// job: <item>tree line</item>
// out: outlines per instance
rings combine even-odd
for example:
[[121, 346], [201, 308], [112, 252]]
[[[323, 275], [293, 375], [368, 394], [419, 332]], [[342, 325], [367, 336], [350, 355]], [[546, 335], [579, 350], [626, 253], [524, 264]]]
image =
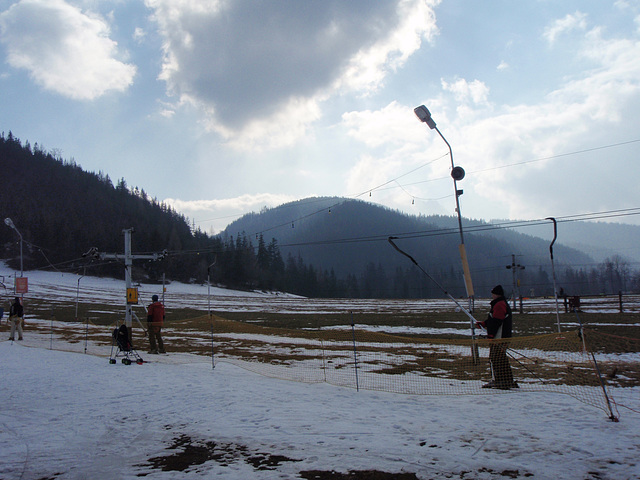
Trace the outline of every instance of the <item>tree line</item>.
[[[338, 277], [333, 269], [324, 269], [305, 263], [301, 257], [290, 254], [283, 260], [276, 238], [266, 244], [261, 233], [257, 238], [257, 245], [253, 246], [252, 240], [243, 234], [225, 241], [216, 237], [219, 242], [210, 272], [212, 281], [229, 287], [288, 292], [308, 297], [327, 298], [404, 298], [411, 299], [444, 297], [442, 290], [420, 270], [414, 266], [398, 267], [391, 271], [379, 264], [371, 262], [361, 271]], [[590, 295], [613, 294], [620, 292], [640, 292], [640, 272], [632, 270], [620, 256], [614, 256], [593, 267], [576, 269], [569, 266], [562, 268], [556, 278], [557, 288], [567, 295]], [[546, 270], [540, 267], [518, 273], [518, 281], [515, 287], [509, 282], [503, 282], [505, 290], [509, 295], [536, 296], [553, 296], [553, 280]], [[429, 272], [445, 290], [459, 297], [465, 296], [462, 272], [456, 268], [448, 267]], [[480, 281], [475, 286], [476, 293], [483, 297], [497, 282], [487, 282], [479, 276]], [[199, 269], [204, 271], [204, 262]]]

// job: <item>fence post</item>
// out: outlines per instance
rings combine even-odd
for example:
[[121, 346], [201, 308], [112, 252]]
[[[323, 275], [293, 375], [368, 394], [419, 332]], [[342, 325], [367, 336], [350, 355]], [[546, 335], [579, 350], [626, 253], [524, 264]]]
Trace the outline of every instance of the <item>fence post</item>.
[[[88, 332], [89, 318], [87, 315], [85, 325], [85, 336], [84, 349], [84, 353], [87, 354], [88, 336]], [[78, 320], [77, 315], [76, 313], [76, 321]]]
[[351, 321], [352, 330], [353, 348], [354, 354], [355, 370], [356, 386], [358, 392], [359, 390], [358, 371], [357, 356], [356, 345], [354, 324], [353, 315], [352, 311], [350, 311]]
[[213, 321], [211, 316], [209, 315], [210, 328], [211, 332], [211, 354], [212, 370], [216, 369], [215, 368], [214, 349], [214, 338]]
[[622, 295], [622, 291], [620, 291], [618, 292], [619, 300], [619, 307], [620, 313], [623, 313], [623, 304]]

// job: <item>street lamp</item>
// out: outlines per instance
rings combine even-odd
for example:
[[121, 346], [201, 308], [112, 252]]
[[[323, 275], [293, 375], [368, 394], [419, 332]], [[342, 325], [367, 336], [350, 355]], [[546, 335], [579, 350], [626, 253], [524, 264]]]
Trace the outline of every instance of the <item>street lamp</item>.
[[463, 168], [454, 165], [453, 155], [451, 147], [449, 143], [437, 127], [435, 122], [426, 106], [422, 105], [414, 108], [414, 112], [420, 121], [426, 123], [430, 129], [435, 129], [445, 143], [449, 148], [451, 164], [451, 176], [453, 180], [460, 239], [460, 244], [459, 248], [461, 257], [467, 294], [470, 300], [474, 295], [473, 287], [468, 263], [464, 241], [461, 212], [459, 200], [459, 196], [463, 194], [463, 190], [457, 189], [457, 181], [462, 180], [466, 174]]
[[20, 265], [21, 275], [19, 276], [23, 277], [23, 238], [21, 234], [18, 230], [15, 225], [11, 219], [11, 218], [6, 217], [8, 218], [5, 218], [4, 223], [9, 227], [16, 231], [20, 238]]
[[[429, 111], [426, 106], [422, 105], [414, 108], [414, 112], [420, 121], [427, 124], [430, 129], [435, 129], [449, 149], [451, 164], [451, 176], [453, 181], [460, 238], [460, 242], [459, 249], [463, 270], [466, 290], [469, 301], [469, 310], [473, 312], [473, 298], [474, 294], [471, 276], [467, 258], [464, 240], [459, 200], [459, 196], [463, 194], [463, 190], [457, 189], [457, 181], [462, 180], [465, 175], [464, 168], [454, 165], [452, 149], [449, 143], [439, 130]], [[470, 317], [470, 324], [472, 340], [472, 356], [474, 364], [478, 362], [479, 356], [478, 348], [476, 343], [475, 324], [474, 320]]]

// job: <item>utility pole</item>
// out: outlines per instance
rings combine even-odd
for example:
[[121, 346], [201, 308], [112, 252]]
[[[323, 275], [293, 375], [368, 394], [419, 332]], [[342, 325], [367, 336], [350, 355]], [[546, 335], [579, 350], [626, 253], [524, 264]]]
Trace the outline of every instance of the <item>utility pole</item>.
[[159, 254], [155, 253], [153, 254], [135, 255], [131, 253], [131, 235], [134, 231], [134, 227], [127, 229], [123, 229], [124, 239], [124, 255], [113, 253], [107, 253], [97, 252], [97, 248], [91, 249], [90, 253], [102, 260], [108, 259], [119, 260], [124, 260], [125, 266], [126, 298], [126, 303], [125, 324], [131, 338], [132, 317], [133, 319], [132, 306], [138, 303], [138, 296], [137, 289], [132, 288], [132, 282], [131, 271], [134, 260], [140, 260], [144, 259], [151, 260], [158, 260], [163, 258], [168, 254], [166, 250]]
[[[459, 166], [455, 166], [451, 146], [437, 127], [436, 123], [433, 119], [430, 112], [426, 106], [422, 105], [414, 108], [414, 112], [420, 121], [427, 124], [430, 129], [435, 129], [438, 134], [448, 147], [451, 164], [451, 170], [450, 174], [453, 180], [454, 191], [456, 203], [456, 209], [460, 239], [459, 251], [461, 258], [463, 270], [466, 291], [469, 299], [469, 308], [473, 311], [473, 305], [474, 291], [465, 247], [459, 198], [463, 193], [463, 189], [458, 189], [457, 182], [465, 178], [465, 172], [463, 168]], [[472, 336], [475, 337], [475, 331], [472, 323]]]
[[512, 263], [505, 268], [512, 270], [513, 288], [514, 295], [513, 302], [513, 310], [516, 311], [516, 296], [520, 298], [520, 306], [519, 313], [523, 313], [522, 297], [520, 293], [518, 274], [517, 272], [520, 270], [524, 270], [525, 268], [524, 266], [515, 263], [515, 259], [516, 255], [512, 253]]

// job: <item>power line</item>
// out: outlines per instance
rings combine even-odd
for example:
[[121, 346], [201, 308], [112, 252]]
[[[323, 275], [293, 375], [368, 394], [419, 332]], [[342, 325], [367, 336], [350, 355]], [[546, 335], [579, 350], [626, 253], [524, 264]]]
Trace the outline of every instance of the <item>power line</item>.
[[509, 164], [474, 171], [469, 173], [481, 173], [494, 170], [523, 165], [553, 159], [564, 157], [606, 149], [630, 144], [640, 142], [640, 139], [639, 139], [611, 144], [577, 151], [559, 154], [541, 158]]
[[[332, 245], [375, 242], [386, 242], [390, 235], [403, 239], [410, 239], [451, 235], [458, 234], [457, 227], [421, 230], [410, 232], [389, 232], [382, 234], [348, 237], [291, 243], [279, 244], [280, 248], [307, 246]], [[640, 215], [640, 207], [629, 208], [599, 212], [593, 212], [556, 217], [557, 223], [584, 221]], [[476, 225], [466, 226], [466, 231], [473, 233], [495, 230], [526, 228], [541, 225], [546, 225], [550, 222], [546, 219], [540, 219], [502, 222], [493, 224], [487, 223]], [[210, 248], [188, 250], [168, 251], [166, 256], [198, 255], [203, 254], [222, 253]], [[58, 267], [62, 268], [66, 265], [72, 265], [83, 259], [77, 257], [76, 259], [60, 262], [54, 265], [49, 262], [49, 266], [59, 271]], [[115, 263], [111, 261], [99, 265]], [[313, 215], [313, 213], [301, 218], [306, 218]], [[251, 245], [250, 249], [255, 250], [255, 246]], [[100, 266], [94, 263], [91, 267]], [[578, 266], [590, 266], [588, 265], [574, 265]]]
[[[455, 227], [449, 228], [440, 228], [399, 233], [394, 231], [381, 234], [309, 241], [279, 244], [279, 247], [293, 247], [323, 245], [329, 245], [386, 241], [390, 235], [396, 236], [400, 239], [407, 239], [442, 236], [457, 234], [459, 230]], [[577, 214], [560, 217], [556, 217], [557, 223], [595, 220], [599, 219], [620, 217], [636, 215], [640, 215], [640, 207], [633, 208]], [[498, 223], [484, 223], [480, 225], [466, 226], [464, 230], [472, 233], [495, 230], [525, 228], [549, 224], [549, 220], [545, 219], [510, 221]], [[210, 252], [210, 249], [199, 251], [194, 250], [189, 253], [201, 253]], [[316, 214], [315, 212], [300, 218], [307, 218]], [[321, 211], [329, 210], [329, 206]], [[175, 254], [173, 251], [168, 253]], [[287, 223], [281, 225], [288, 225]]]
[[[471, 174], [477, 174], [512, 167], [535, 163], [558, 158], [596, 151], [640, 142], [640, 139], [639, 139], [605, 145], [582, 150], [564, 153], [540, 158], [507, 164], [471, 171], [467, 173]], [[433, 178], [405, 184], [400, 186], [403, 187], [418, 185], [442, 180], [446, 180], [450, 177], [444, 176], [441, 177]], [[380, 190], [386, 190], [398, 187], [389, 187]]]
[[[387, 185], [396, 182], [402, 189], [402, 186], [396, 181], [415, 172], [447, 156], [449, 154], [444, 154], [427, 162], [413, 169], [387, 181], [377, 186], [365, 190], [357, 194], [351, 194], [346, 196], [345, 198], [357, 198], [377, 190], [381, 189]], [[201, 220], [194, 223], [201, 223], [209, 221], [227, 218], [241, 217], [247, 213], [246, 211], [244, 214], [239, 214], [219, 217], [211, 219]], [[291, 220], [293, 223], [313, 215], [314, 214], [318, 214], [332, 207], [327, 207], [320, 210], [296, 219]], [[283, 224], [271, 227], [261, 232], [257, 232], [257, 234], [266, 232], [289, 224], [289, 222]], [[333, 205], [334, 207], [343, 202], [341, 201]], [[315, 201], [323, 201], [321, 200], [315, 200]]]
[[[441, 228], [402, 233], [392, 232], [377, 235], [348, 237], [336, 239], [330, 239], [284, 244], [278, 246], [285, 247], [340, 244], [364, 242], [383, 241], [387, 241], [389, 235], [396, 236], [401, 239], [409, 239], [457, 234], [459, 232], [455, 226], [450, 228]], [[557, 223], [580, 221], [584, 221], [607, 218], [611, 218], [635, 215], [640, 215], [640, 207], [627, 209], [571, 215], [562, 217], [556, 217]], [[493, 224], [488, 223], [479, 225], [466, 226], [465, 230], [469, 232], [479, 232], [493, 230], [523, 228], [541, 225], [550, 223], [547, 219], [538, 219], [536, 220], [512, 221]]]
[[[411, 170], [382, 183], [372, 188], [363, 191], [357, 194], [348, 195], [344, 198], [358, 198], [368, 193], [371, 195], [372, 192], [399, 188], [414, 199], [418, 199], [424, 201], [435, 201], [450, 197], [452, 195], [446, 195], [442, 197], [429, 199], [416, 196], [408, 192], [405, 187], [447, 179], [448, 177], [441, 177], [405, 184], [400, 184], [398, 180], [411, 174], [449, 155], [450, 154], [446, 153]], [[525, 161], [502, 165], [473, 171], [468, 173], [477, 174], [512, 167], [535, 163], [543, 161], [565, 157], [632, 144], [640, 142], [640, 139], [614, 143], [580, 150], [553, 155]], [[259, 232], [254, 232], [254, 235], [259, 235], [285, 226], [292, 225], [299, 221], [329, 210], [343, 202], [337, 202], [336, 204], [305, 215], [287, 222], [267, 228]], [[239, 217], [245, 214], [240, 214], [221, 218]], [[602, 218], [612, 218], [610, 217], [599, 217]], [[195, 222], [200, 223], [206, 220]]]

